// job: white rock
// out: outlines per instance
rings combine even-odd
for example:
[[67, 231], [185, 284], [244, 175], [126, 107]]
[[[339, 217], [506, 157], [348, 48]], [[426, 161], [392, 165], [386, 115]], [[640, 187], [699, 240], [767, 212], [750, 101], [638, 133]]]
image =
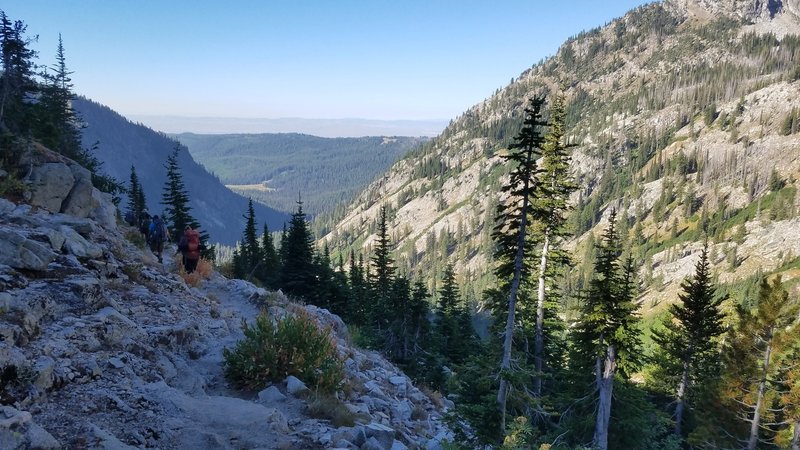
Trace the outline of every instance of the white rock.
[[265, 403], [272, 403], [286, 401], [287, 397], [283, 394], [280, 391], [277, 387], [273, 385], [263, 390], [258, 393], [258, 398], [260, 402]]
[[305, 384], [302, 381], [295, 377], [290, 375], [285, 380], [287, 387], [287, 392], [293, 395], [297, 395], [301, 393], [309, 390]]

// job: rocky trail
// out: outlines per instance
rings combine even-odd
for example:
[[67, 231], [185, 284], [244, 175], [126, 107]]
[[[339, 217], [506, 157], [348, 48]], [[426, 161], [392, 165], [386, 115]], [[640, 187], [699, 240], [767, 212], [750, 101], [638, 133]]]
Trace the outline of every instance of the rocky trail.
[[[49, 211], [42, 205], [15, 204], [0, 198], [0, 402], [0, 449], [131, 449], [135, 448], [182, 449], [325, 449], [329, 448], [370, 449], [439, 448], [450, 433], [442, 422], [443, 406], [416, 388], [404, 374], [377, 353], [351, 347], [345, 324], [326, 310], [294, 303], [278, 292], [268, 292], [242, 280], [228, 280], [216, 273], [192, 288], [176, 273], [172, 255], [166, 250], [163, 266], [151, 253], [132, 244], [137, 232], [107, 219], [100, 222], [91, 214], [103, 205], [88, 205], [86, 214], [73, 215]], [[223, 349], [232, 346], [243, 337], [242, 320], [253, 320], [262, 308], [275, 318], [303, 310], [333, 333], [345, 365], [347, 390], [337, 393], [338, 400], [356, 418], [352, 426], [338, 426], [325, 418], [310, 416], [308, 389], [293, 377], [257, 392], [238, 391], [229, 386], [223, 375]]]

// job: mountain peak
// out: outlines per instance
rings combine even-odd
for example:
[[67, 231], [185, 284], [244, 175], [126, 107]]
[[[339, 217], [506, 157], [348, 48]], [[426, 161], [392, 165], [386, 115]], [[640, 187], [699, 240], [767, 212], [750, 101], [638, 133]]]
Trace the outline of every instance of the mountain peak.
[[713, 17], [730, 16], [754, 23], [770, 22], [779, 17], [787, 14], [796, 19], [800, 16], [800, 0], [666, 0], [666, 4], [690, 16], [709, 16]]

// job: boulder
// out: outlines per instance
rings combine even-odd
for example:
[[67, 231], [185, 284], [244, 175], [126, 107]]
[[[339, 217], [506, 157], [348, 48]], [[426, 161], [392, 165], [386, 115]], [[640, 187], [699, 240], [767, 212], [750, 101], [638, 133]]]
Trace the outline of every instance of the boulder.
[[[371, 423], [364, 426], [363, 429], [368, 442], [374, 440], [380, 444], [380, 449], [388, 450], [392, 448], [394, 441], [395, 430], [390, 427], [377, 423]], [[363, 444], [361, 448], [364, 448]]]
[[48, 265], [56, 257], [49, 245], [29, 239], [15, 231], [0, 229], [0, 264], [4, 264], [17, 269], [25, 269], [41, 271], [46, 269]]
[[276, 386], [271, 386], [263, 390], [258, 393], [258, 398], [260, 402], [269, 404], [270, 403], [285, 401], [288, 398], [280, 392]]
[[93, 187], [90, 180], [83, 179], [79, 179], [73, 186], [63, 203], [60, 212], [80, 218], [85, 218], [89, 217], [90, 213], [99, 207], [99, 201], [93, 197]]
[[92, 195], [93, 203], [98, 205], [90, 212], [88, 217], [94, 220], [103, 227], [108, 229], [112, 229], [116, 228], [117, 218], [117, 207], [113, 203], [111, 194], [102, 192], [95, 188], [92, 188]]
[[41, 207], [51, 212], [60, 212], [64, 201], [70, 193], [75, 183], [75, 178], [68, 165], [61, 163], [43, 163], [45, 164], [33, 167], [27, 181], [30, 187], [31, 196], [30, 205]]
[[293, 395], [298, 395], [308, 391], [308, 388], [302, 381], [295, 377], [290, 375], [286, 378], [287, 392]]
[[72, 228], [63, 224], [59, 229], [59, 230], [65, 237], [64, 247], [67, 252], [79, 258], [100, 258], [103, 254], [102, 248], [95, 244], [88, 241], [76, 231]]

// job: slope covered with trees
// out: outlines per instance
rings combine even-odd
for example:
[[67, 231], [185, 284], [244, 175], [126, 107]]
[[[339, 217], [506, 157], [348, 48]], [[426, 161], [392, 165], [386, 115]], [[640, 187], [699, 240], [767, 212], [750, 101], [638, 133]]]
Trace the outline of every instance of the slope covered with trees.
[[208, 135], [184, 133], [172, 136], [188, 147], [194, 158], [214, 174], [231, 189], [281, 211], [293, 211], [298, 193], [302, 194], [306, 212], [313, 216], [333, 212], [336, 205], [350, 201], [358, 192], [412, 148], [423, 142], [426, 138], [396, 137], [326, 138], [294, 133], [278, 134], [222, 134]]
[[[96, 154], [105, 171], [119, 180], [128, 180], [132, 166], [136, 168], [136, 173], [151, 214], [161, 214], [162, 207], [159, 202], [164, 184], [167, 180], [167, 159], [178, 146], [176, 161], [180, 168], [193, 213], [210, 237], [210, 241], [231, 245], [239, 238], [239, 228], [245, 224], [242, 214], [247, 204], [247, 199], [225, 188], [223, 184], [194, 160], [184, 146], [178, 145], [176, 141], [143, 125], [133, 123], [107, 107], [87, 99], [78, 97], [73, 103], [82, 120], [81, 138], [84, 144], [99, 143]], [[289, 215], [257, 203], [254, 208], [260, 223], [266, 222], [273, 229], [278, 229], [289, 219]]]

